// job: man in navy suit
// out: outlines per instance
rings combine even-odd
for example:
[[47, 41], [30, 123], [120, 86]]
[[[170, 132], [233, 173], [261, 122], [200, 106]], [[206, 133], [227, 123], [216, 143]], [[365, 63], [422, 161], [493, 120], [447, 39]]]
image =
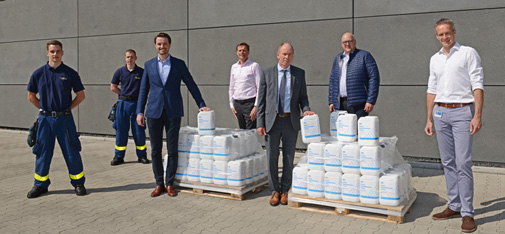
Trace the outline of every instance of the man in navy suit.
[[[145, 126], [145, 117], [147, 121], [151, 145], [152, 166], [156, 183], [156, 188], [151, 194], [152, 198], [158, 196], [165, 192], [172, 197], [176, 196], [177, 192], [173, 189], [173, 184], [177, 168], [178, 160], [178, 141], [181, 119], [183, 115], [183, 103], [180, 88], [182, 80], [184, 82], [199, 108], [199, 111], [211, 111], [206, 105], [199, 90], [190, 73], [184, 61], [169, 55], [169, 51], [171, 44], [171, 39], [169, 35], [165, 33], [159, 33], [154, 39], [155, 47], [158, 52], [158, 56], [146, 62], [144, 66], [144, 71], [141, 84], [137, 107], [137, 123], [141, 126]], [[166, 171], [166, 177], [163, 181], [164, 172], [162, 158], [162, 145], [163, 129], [165, 127], [168, 159]]]

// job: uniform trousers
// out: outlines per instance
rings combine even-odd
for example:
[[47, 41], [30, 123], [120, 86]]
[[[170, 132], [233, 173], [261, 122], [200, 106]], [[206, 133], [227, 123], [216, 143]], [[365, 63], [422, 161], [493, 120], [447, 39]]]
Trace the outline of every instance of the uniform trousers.
[[73, 186], [80, 184], [84, 184], [85, 180], [82, 161], [80, 153], [81, 149], [81, 144], [79, 140], [73, 117], [70, 113], [69, 115], [55, 117], [39, 115], [38, 119], [39, 123], [37, 134], [37, 141], [33, 148], [33, 152], [36, 156], [36, 161], [34, 179], [35, 177], [34, 185], [46, 188], [50, 185], [49, 171], [54, 151], [55, 143], [55, 139], [57, 139], [68, 169], [70, 181]]
[[472, 143], [473, 139], [470, 133], [470, 123], [474, 115], [474, 104], [462, 107], [454, 108], [447, 108], [436, 105], [433, 111], [433, 116], [440, 153], [441, 161], [444, 167], [444, 172], [446, 180], [448, 199], [448, 205], [451, 210], [460, 211], [462, 216], [467, 216], [474, 217], [473, 198], [474, 192], [472, 166]]
[[[157, 186], [169, 186], [173, 185], [176, 173], [178, 162], [178, 142], [181, 119], [181, 117], [172, 118], [168, 118], [165, 109], [164, 109], [159, 119], [147, 118], [148, 127], [151, 145], [152, 167]], [[163, 179], [164, 173], [162, 153], [163, 141], [163, 129], [165, 128], [166, 139], [168, 160], [167, 161], [165, 182]]]
[[[269, 174], [268, 177], [270, 190], [277, 192], [287, 193], [291, 187], [292, 183], [292, 175], [294, 159], [295, 149], [298, 135], [298, 131], [293, 128], [290, 117], [281, 117], [277, 116], [275, 121], [271, 129], [265, 137], [265, 142], [267, 151], [268, 169]], [[279, 182], [279, 169], [278, 164], [280, 152], [279, 151], [279, 147], [282, 139], [282, 147], [283, 163], [281, 180]]]
[[116, 111], [116, 118], [113, 124], [114, 129], [116, 129], [116, 136], [115, 157], [124, 158], [127, 146], [130, 126], [135, 143], [136, 147], [136, 153], [139, 158], [147, 155], [146, 150], [146, 141], [145, 128], [138, 125], [136, 121], [137, 114], [136, 113], [137, 101], [118, 100], [118, 105]]

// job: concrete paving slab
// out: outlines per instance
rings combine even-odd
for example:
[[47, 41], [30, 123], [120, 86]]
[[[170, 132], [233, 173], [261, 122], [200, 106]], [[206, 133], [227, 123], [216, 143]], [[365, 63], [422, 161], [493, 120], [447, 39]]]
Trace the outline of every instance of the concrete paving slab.
[[[82, 155], [89, 195], [81, 197], [76, 196], [69, 182], [67, 169], [59, 147], [56, 147], [50, 172], [52, 183], [47, 194], [35, 199], [27, 199], [26, 194], [32, 186], [35, 157], [26, 143], [27, 132], [0, 129], [0, 199], [1, 203], [0, 216], [0, 233], [161, 233], [331, 233], [341, 232], [356, 233], [460, 233], [461, 218], [437, 221], [431, 219], [431, 215], [444, 209], [447, 201], [443, 173], [440, 169], [414, 167], [412, 182], [418, 193], [418, 198], [410, 214], [406, 215], [404, 224], [393, 224], [290, 209], [285, 206], [271, 207], [268, 203], [270, 192], [266, 188], [258, 194], [247, 194], [247, 200], [240, 201], [187, 194], [180, 194], [174, 198], [166, 196], [151, 198], [150, 193], [155, 185], [151, 166], [137, 163], [135, 153], [127, 150], [126, 159], [127, 163], [115, 167], [109, 165], [114, 149], [114, 139], [105, 137], [81, 137], [83, 148]], [[505, 229], [505, 173], [489, 173], [497, 169], [479, 168], [475, 173], [475, 197], [474, 204], [476, 212], [477, 233], [495, 233]]]

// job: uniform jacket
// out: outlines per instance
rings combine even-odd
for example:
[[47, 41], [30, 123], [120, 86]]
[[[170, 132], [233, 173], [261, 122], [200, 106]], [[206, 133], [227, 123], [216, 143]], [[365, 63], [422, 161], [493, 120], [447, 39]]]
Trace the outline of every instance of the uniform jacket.
[[[278, 110], [278, 70], [276, 66], [265, 69], [262, 73], [260, 80], [260, 84], [258, 94], [258, 110], [257, 127], [265, 127], [267, 132], [269, 132], [275, 121]], [[296, 131], [300, 130], [300, 108], [303, 112], [310, 110], [306, 87], [305, 74], [304, 70], [291, 65], [290, 69], [291, 75], [291, 95], [290, 108], [291, 114], [290, 116], [292, 125]]]
[[[370, 53], [363, 50], [356, 49], [350, 54], [349, 58], [346, 77], [346, 81], [348, 104], [350, 106], [355, 106], [366, 102], [375, 105], [377, 100], [379, 91], [380, 79], [378, 68], [374, 59]], [[329, 80], [329, 103], [334, 105], [335, 109], [339, 109], [340, 104], [339, 99], [339, 93], [340, 63], [344, 54], [340, 53], [335, 57]]]
[[184, 82], [199, 108], [206, 106], [199, 90], [184, 61], [172, 56], [170, 57], [171, 69], [165, 84], [164, 86], [158, 72], [158, 62], [156, 57], [146, 62], [144, 66], [144, 72], [142, 77], [136, 114], [143, 114], [145, 110], [145, 117], [159, 119], [165, 107], [166, 113], [168, 118], [182, 117], [184, 115], [183, 108], [183, 102], [180, 88], [182, 80]]

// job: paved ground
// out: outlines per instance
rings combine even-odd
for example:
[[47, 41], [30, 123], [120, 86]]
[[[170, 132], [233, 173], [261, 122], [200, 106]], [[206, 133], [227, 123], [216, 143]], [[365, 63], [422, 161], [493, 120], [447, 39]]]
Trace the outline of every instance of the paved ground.
[[[197, 233], [424, 233], [460, 233], [460, 218], [443, 221], [435, 221], [430, 218], [432, 214], [445, 208], [446, 199], [444, 178], [441, 170], [413, 168], [413, 184], [418, 192], [418, 198], [411, 213], [406, 215], [404, 224], [395, 224], [294, 210], [284, 206], [272, 207], [268, 204], [269, 194], [268, 188], [258, 194], [248, 194], [247, 200], [241, 201], [186, 194], [171, 198], [165, 195], [155, 198], [149, 196], [155, 186], [151, 166], [136, 163], [136, 157], [132, 149], [134, 145], [130, 143], [126, 158], [129, 163], [114, 167], [109, 165], [113, 153], [114, 139], [99, 137], [81, 137], [83, 148], [82, 154], [89, 195], [82, 197], [76, 196], [69, 182], [67, 169], [60, 150], [56, 148], [50, 172], [52, 183], [47, 194], [35, 199], [27, 199], [26, 194], [33, 185], [34, 156], [26, 143], [26, 132], [0, 130], [0, 233]], [[479, 172], [475, 174], [475, 197], [476, 221], [478, 225], [477, 233], [505, 233], [505, 173], [492, 174]]]

